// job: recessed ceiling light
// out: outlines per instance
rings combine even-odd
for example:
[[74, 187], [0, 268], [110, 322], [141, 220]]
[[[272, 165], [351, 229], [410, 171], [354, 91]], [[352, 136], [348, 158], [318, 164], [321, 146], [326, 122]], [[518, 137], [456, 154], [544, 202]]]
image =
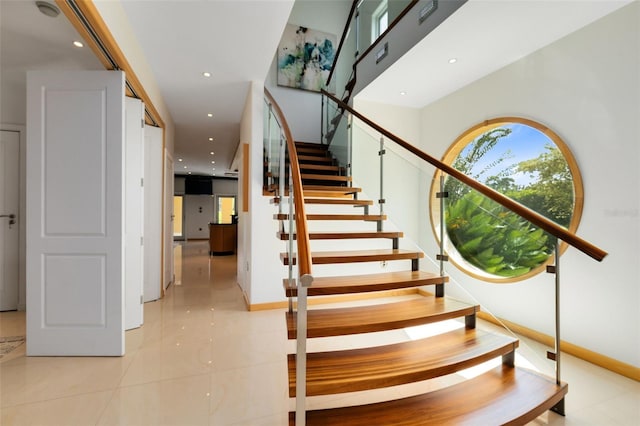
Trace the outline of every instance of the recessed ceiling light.
[[76, 41], [73, 42], [73, 44], [74, 46], [79, 48], [84, 47], [84, 44], [81, 42], [76, 40]]
[[207, 138], [210, 140], [208, 141], [213, 141], [213, 138], [211, 137]]
[[457, 58], [451, 58], [447, 61], [451, 64], [452, 64], [457, 62]]
[[193, 173], [190, 171], [187, 173], [190, 175]]
[[60, 11], [58, 7], [53, 4], [46, 1], [40, 1], [40, 0], [35, 2], [37, 7], [41, 13], [42, 13], [47, 16], [52, 17], [56, 17], [59, 15]]
[[187, 166], [182, 167], [185, 169], [187, 169]]
[[203, 72], [202, 74], [203, 76], [209, 78], [207, 77], [211, 77], [212, 74], [209, 72]]
[[181, 158], [179, 158], [178, 161], [181, 162], [184, 160]]
[[211, 161], [212, 164], [215, 164], [215, 161]]
[[212, 113], [208, 113], [207, 116], [209, 117], [213, 117], [213, 114]]
[[211, 150], [210, 155], [214, 155], [214, 152], [212, 151]]
[[401, 95], [403, 96], [407, 94], [406, 93], [405, 91], [401, 91], [400, 94]]
[[215, 170], [215, 168], [212, 168], [212, 170]]

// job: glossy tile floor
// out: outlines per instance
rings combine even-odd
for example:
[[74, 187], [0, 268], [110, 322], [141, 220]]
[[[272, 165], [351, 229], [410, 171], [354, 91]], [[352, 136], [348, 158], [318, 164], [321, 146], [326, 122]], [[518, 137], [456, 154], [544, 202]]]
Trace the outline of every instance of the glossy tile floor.
[[[293, 342], [286, 341], [283, 310], [247, 312], [242, 295], [236, 283], [235, 256], [208, 257], [206, 242], [192, 242], [176, 246], [176, 283], [170, 287], [164, 300], [144, 304], [145, 326], [126, 333], [126, 356], [119, 358], [24, 357], [24, 344], [0, 359], [0, 425], [239, 425], [272, 426], [286, 425], [286, 414], [294, 405], [287, 397], [286, 352], [293, 352]], [[570, 390], [566, 400], [567, 417], [546, 413], [530, 424], [535, 425], [640, 425], [640, 384], [569, 356], [564, 356], [563, 377], [569, 384]], [[553, 367], [540, 355], [547, 349], [524, 339], [519, 350], [519, 362], [527, 363], [549, 374]], [[10, 312], [0, 314], [0, 337], [24, 335], [24, 313]], [[414, 331], [399, 331], [383, 336], [359, 336], [338, 343], [353, 345], [371, 343], [371, 339], [406, 340]], [[336, 345], [335, 340], [316, 339], [309, 349], [320, 350]], [[460, 375], [452, 375], [440, 381], [420, 386], [436, 387], [461, 380]], [[310, 401], [311, 405], [330, 404], [341, 398], [330, 397], [323, 400]], [[401, 395], [399, 389], [389, 389], [384, 392]], [[356, 394], [348, 397], [355, 402], [361, 397]]]

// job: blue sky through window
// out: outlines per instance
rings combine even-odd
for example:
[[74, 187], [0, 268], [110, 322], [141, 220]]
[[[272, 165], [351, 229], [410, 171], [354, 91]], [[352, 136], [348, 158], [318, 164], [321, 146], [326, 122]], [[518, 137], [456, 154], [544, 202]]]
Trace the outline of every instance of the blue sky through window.
[[[488, 169], [481, 177], [483, 184], [487, 177], [496, 175], [510, 166], [513, 166], [523, 161], [536, 158], [546, 151], [545, 146], [550, 145], [556, 148], [554, 143], [547, 135], [532, 127], [524, 124], [516, 123], [512, 123], [498, 127], [511, 129], [511, 133], [505, 137], [499, 139], [498, 143], [477, 162], [472, 169], [471, 175], [475, 175], [481, 171], [486, 167], [500, 158], [505, 157], [504, 161]], [[529, 174], [518, 173], [511, 176], [517, 185], [526, 185], [532, 181]], [[471, 148], [472, 144], [468, 144], [459, 155], [464, 156]], [[479, 135], [474, 141], [481, 137], [483, 135]]]

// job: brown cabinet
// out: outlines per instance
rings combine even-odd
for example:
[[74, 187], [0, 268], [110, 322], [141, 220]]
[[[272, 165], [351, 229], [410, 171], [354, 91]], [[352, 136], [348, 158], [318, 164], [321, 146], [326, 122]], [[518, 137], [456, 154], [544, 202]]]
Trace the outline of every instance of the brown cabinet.
[[237, 245], [237, 224], [217, 224], [209, 223], [209, 248], [210, 246], [209, 255], [224, 254], [231, 254], [235, 253]]

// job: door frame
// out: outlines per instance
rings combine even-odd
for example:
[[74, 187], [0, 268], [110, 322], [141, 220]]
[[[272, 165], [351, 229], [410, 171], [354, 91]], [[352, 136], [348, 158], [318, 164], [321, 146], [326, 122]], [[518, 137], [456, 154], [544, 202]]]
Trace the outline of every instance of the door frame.
[[25, 311], [26, 309], [26, 248], [25, 242], [26, 236], [26, 222], [25, 220], [26, 208], [26, 125], [6, 124], [0, 123], [0, 130], [18, 132], [19, 136], [19, 189], [18, 193], [19, 197], [18, 216], [19, 235], [18, 240], [18, 307], [18, 311]]

